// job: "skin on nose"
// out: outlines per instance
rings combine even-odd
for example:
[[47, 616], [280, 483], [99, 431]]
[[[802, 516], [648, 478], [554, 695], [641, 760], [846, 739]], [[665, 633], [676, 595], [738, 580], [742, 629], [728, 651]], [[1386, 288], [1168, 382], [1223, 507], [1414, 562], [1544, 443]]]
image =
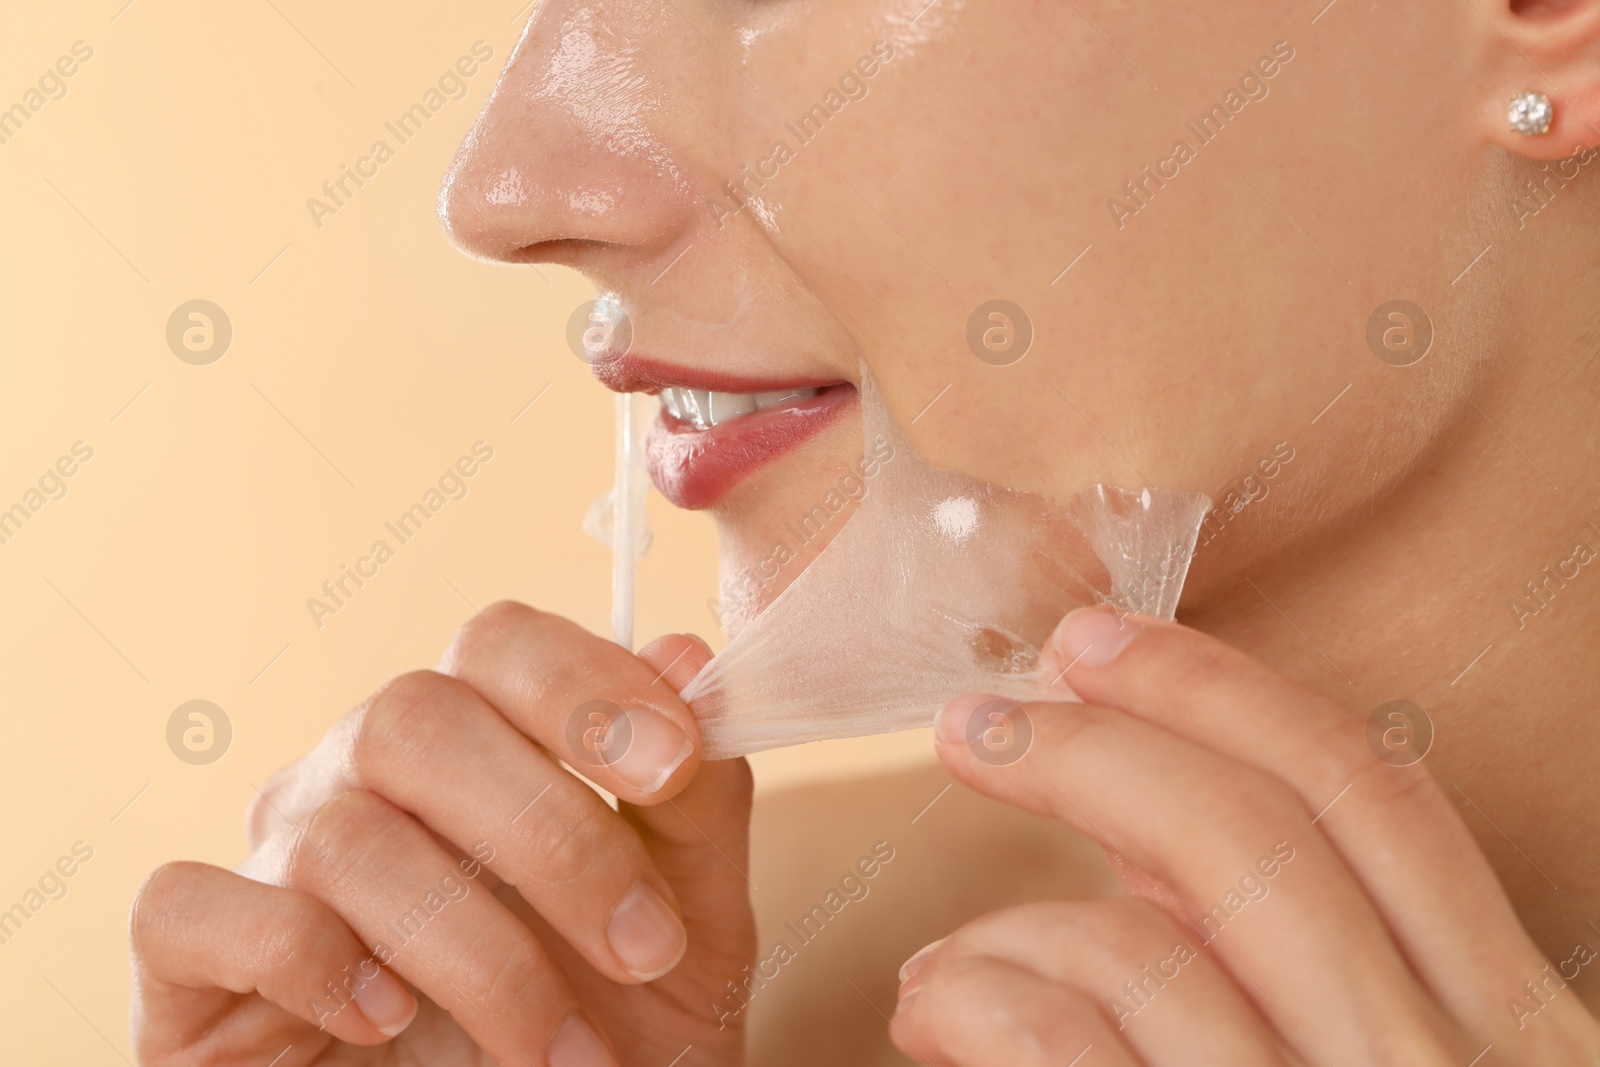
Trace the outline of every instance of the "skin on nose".
[[439, 197], [440, 220], [452, 240], [468, 254], [504, 262], [565, 261], [578, 249], [595, 245], [642, 247], [670, 242], [699, 217], [694, 206], [705, 202], [678, 147], [701, 142], [710, 123], [694, 112], [697, 102], [718, 97], [676, 82], [692, 70], [703, 75], [717, 65], [704, 59], [710, 48], [682, 19], [654, 11], [658, 0], [634, 0], [584, 5], [576, 0], [551, 0], [538, 7], [483, 110], [447, 172]]

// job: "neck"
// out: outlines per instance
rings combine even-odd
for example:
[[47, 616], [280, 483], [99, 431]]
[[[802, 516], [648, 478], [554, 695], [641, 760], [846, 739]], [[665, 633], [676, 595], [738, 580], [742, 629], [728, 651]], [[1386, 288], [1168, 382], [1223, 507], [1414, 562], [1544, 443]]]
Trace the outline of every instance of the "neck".
[[1600, 498], [1596, 392], [1580, 323], [1550, 321], [1521, 333], [1526, 343], [1502, 347], [1461, 401], [1452, 424], [1400, 483], [1320, 534], [1211, 593], [1192, 622], [1363, 714], [1400, 698], [1424, 708], [1434, 727], [1434, 742], [1425, 760], [1475, 834], [1533, 937], [1551, 958], [1565, 958], [1579, 940], [1600, 946], [1600, 859], [1588, 845], [1600, 835], [1600, 810], [1592, 786], [1600, 729], [1593, 696], [1600, 681]]

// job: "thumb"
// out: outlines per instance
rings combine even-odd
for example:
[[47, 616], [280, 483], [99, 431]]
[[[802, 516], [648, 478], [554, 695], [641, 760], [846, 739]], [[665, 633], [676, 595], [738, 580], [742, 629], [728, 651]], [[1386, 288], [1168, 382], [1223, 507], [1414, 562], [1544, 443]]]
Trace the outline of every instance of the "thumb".
[[674, 693], [684, 688], [712, 657], [712, 651], [703, 639], [691, 634], [668, 634], [649, 642], [636, 653], [637, 657], [659, 672], [658, 680], [670, 686]]

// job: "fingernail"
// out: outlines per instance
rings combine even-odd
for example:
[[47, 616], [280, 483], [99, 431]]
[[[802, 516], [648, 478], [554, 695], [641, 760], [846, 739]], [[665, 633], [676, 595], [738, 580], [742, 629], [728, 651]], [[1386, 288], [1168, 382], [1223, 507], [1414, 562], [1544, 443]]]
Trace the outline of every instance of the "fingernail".
[[964, 694], [953, 699], [940, 710], [935, 721], [935, 736], [940, 743], [964, 742], [967, 737], [968, 721], [977, 710], [1000, 699], [992, 695], [980, 694]]
[[1111, 610], [1096, 607], [1076, 609], [1065, 616], [1054, 631], [1051, 642], [1063, 672], [1073, 666], [1095, 668], [1108, 666], [1141, 630], [1140, 625], [1128, 617]]
[[573, 1013], [557, 1031], [548, 1048], [547, 1059], [549, 1067], [617, 1067], [616, 1061], [606, 1045], [588, 1022], [579, 1013]]
[[387, 970], [380, 968], [374, 978], [362, 980], [354, 992], [354, 999], [359, 1009], [372, 1025], [387, 1037], [393, 1037], [404, 1031], [414, 1019], [418, 1010], [418, 1002], [405, 986]]
[[639, 882], [629, 891], [611, 913], [607, 929], [608, 940], [614, 952], [633, 976], [642, 981], [650, 981], [671, 971], [682, 958], [687, 948], [687, 934], [683, 923], [663, 898], [648, 884]]
[[626, 712], [619, 719], [628, 729], [626, 749], [611, 765], [616, 774], [640, 792], [650, 793], [660, 790], [693, 751], [692, 742], [682, 730], [659, 713], [635, 708]]
[[898, 976], [902, 984], [908, 982], [921, 968], [926, 959], [945, 939], [941, 938], [925, 946], [909, 958], [902, 966], [899, 971]]

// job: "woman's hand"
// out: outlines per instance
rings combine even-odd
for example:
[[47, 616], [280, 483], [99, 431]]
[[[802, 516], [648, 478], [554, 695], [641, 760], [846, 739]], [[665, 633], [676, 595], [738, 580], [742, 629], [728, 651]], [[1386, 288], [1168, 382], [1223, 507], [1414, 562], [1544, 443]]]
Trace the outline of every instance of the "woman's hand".
[[[982, 916], [907, 961], [891, 1036], [906, 1055], [939, 1067], [1359, 1065], [1594, 1065], [1600, 1057], [1600, 1028], [1565, 984], [1595, 953], [1553, 964], [1532, 943], [1467, 828], [1422, 763], [1393, 766], [1368, 747], [1367, 722], [1215, 640], [1181, 626], [1094, 609], [1072, 613], [1055, 632], [1050, 653], [1084, 704], [1010, 704], [981, 696], [958, 697], [938, 718], [938, 754], [951, 773], [981, 793], [1072, 825], [1104, 847], [1133, 899], [1034, 904]], [[1031, 748], [1006, 755], [984, 741], [1020, 739], [1031, 727]]]
[[[172, 863], [151, 875], [133, 908], [134, 1031], [141, 1064], [514, 1064], [540, 1067], [667, 1066], [692, 1045], [695, 1064], [742, 1064], [742, 1029], [720, 1025], [710, 1005], [753, 954], [755, 936], [744, 872], [751, 788], [744, 760], [700, 765], [698, 729], [676, 692], [710, 656], [703, 643], [689, 637], [666, 637], [635, 656], [567, 621], [515, 603], [492, 606], [463, 627], [438, 669], [400, 676], [339, 722], [312, 753], [268, 782], [249, 818], [253, 852], [238, 874], [195, 863]], [[618, 812], [557, 761], [564, 761], [620, 797]]]

